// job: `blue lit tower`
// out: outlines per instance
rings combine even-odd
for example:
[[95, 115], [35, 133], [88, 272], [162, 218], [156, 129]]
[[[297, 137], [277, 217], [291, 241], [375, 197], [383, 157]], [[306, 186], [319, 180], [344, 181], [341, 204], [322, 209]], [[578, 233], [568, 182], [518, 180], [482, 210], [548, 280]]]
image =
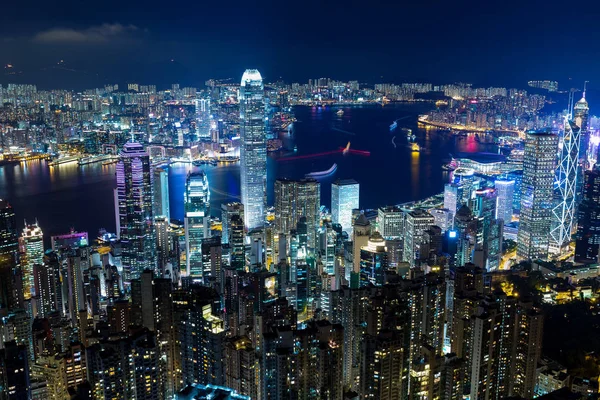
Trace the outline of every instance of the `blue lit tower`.
[[208, 180], [205, 173], [202, 171], [195, 173], [189, 173], [186, 180], [185, 201], [185, 217], [184, 222], [186, 250], [186, 270], [187, 276], [202, 278], [202, 240], [209, 236], [210, 196]]
[[261, 75], [258, 70], [248, 69], [243, 73], [239, 94], [240, 120], [241, 144], [240, 154], [241, 168], [241, 194], [244, 211], [245, 224], [248, 229], [254, 229], [263, 225], [265, 213], [267, 171], [266, 166], [267, 150], [264, 120], [265, 116], [264, 103], [264, 88]]
[[133, 279], [138, 279], [142, 271], [146, 269], [154, 270], [156, 266], [155, 235], [153, 220], [153, 177], [151, 169], [149, 156], [141, 144], [131, 142], [125, 144], [120, 154], [120, 159], [116, 167], [117, 187], [115, 193], [118, 234], [123, 246], [122, 255], [123, 277], [125, 281], [129, 282]]
[[558, 136], [548, 131], [531, 131], [527, 133], [525, 144], [523, 176], [521, 186], [520, 222], [518, 234], [517, 258], [524, 260], [547, 259], [548, 251], [552, 211], [553, 187], [555, 175], [556, 155], [558, 144]]
[[495, 186], [497, 194], [496, 215], [496, 219], [502, 220], [504, 224], [508, 224], [512, 221], [513, 207], [513, 202], [515, 186], [515, 180], [509, 179], [497, 179], [495, 182]]
[[549, 252], [556, 255], [560, 254], [562, 249], [569, 244], [576, 219], [576, 195], [577, 191], [580, 165], [579, 166], [580, 143], [582, 129], [576, 123], [565, 118], [564, 125], [564, 134], [560, 137], [558, 165], [556, 172], [556, 178], [557, 186], [554, 192], [554, 206], [552, 212], [552, 222], [550, 234]]
[[352, 230], [352, 209], [359, 209], [359, 194], [360, 188], [359, 183], [352, 179], [348, 179], [344, 180], [338, 180], [332, 184], [331, 206], [332, 222], [342, 225], [343, 230], [351, 234]]

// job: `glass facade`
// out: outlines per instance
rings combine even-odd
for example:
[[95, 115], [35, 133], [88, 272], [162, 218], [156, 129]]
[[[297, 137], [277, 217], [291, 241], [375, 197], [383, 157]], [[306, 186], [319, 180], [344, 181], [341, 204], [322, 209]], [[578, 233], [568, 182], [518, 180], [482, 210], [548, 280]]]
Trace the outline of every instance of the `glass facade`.
[[121, 152], [119, 161], [116, 167], [116, 176], [117, 180], [116, 197], [118, 219], [117, 224], [120, 239], [123, 245], [122, 260], [124, 280], [128, 282], [139, 277], [142, 271], [146, 269], [156, 269], [156, 247], [153, 220], [153, 176], [151, 169], [149, 156], [140, 143], [126, 143]]
[[518, 233], [517, 258], [526, 260], [547, 259], [552, 210], [553, 188], [555, 173], [556, 157], [558, 145], [558, 136], [549, 132], [528, 132], [525, 143], [523, 175], [521, 189], [520, 223]]
[[346, 180], [339, 180], [332, 184], [332, 195], [331, 206], [332, 222], [341, 225], [343, 230], [350, 234], [352, 230], [352, 209], [359, 209], [359, 191], [360, 187], [359, 183], [352, 179]]
[[241, 195], [244, 208], [244, 219], [246, 228], [251, 229], [263, 226], [265, 214], [267, 171], [266, 167], [267, 151], [265, 127], [264, 90], [262, 78], [259, 71], [250, 69], [245, 71], [242, 77], [239, 95], [241, 143], [240, 155], [241, 177]]
[[556, 172], [556, 181], [558, 184], [554, 191], [554, 206], [552, 212], [552, 223], [551, 227], [549, 251], [553, 254], [560, 254], [563, 248], [569, 244], [576, 219], [576, 201], [578, 184], [578, 180], [581, 175], [579, 161], [579, 155], [581, 135], [581, 128], [572, 121], [565, 119], [564, 124], [564, 132], [560, 139], [558, 165]]
[[185, 201], [185, 217], [184, 222], [186, 249], [186, 275], [197, 278], [202, 278], [203, 274], [202, 249], [202, 241], [209, 236], [210, 226], [210, 196], [208, 180], [204, 172], [189, 173], [186, 180]]

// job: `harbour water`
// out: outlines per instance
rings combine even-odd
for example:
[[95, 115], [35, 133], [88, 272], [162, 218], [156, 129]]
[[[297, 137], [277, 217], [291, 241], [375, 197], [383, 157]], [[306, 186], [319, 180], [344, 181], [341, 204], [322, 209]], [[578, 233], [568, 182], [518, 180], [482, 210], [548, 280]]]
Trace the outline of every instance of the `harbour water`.
[[[331, 196], [331, 183], [337, 179], [354, 178], [360, 183], [360, 208], [371, 208], [417, 200], [441, 192], [448, 179], [448, 172], [442, 170], [441, 166], [451, 153], [462, 152], [495, 151], [495, 145], [478, 142], [472, 136], [460, 138], [435, 130], [417, 126], [417, 117], [432, 107], [430, 103], [379, 105], [345, 107], [342, 116], [338, 108], [296, 107], [296, 124], [290, 134], [282, 134], [284, 149], [280, 152], [270, 154], [268, 160], [268, 203], [273, 204], [273, 182], [278, 177], [301, 178], [310, 172], [327, 171], [336, 163], [335, 172], [321, 178], [321, 203], [329, 208]], [[38, 161], [0, 167], [0, 198], [7, 198], [15, 209], [19, 224], [37, 219], [46, 236], [66, 232], [71, 228], [88, 231], [93, 237], [101, 227], [114, 232], [115, 222], [113, 196], [115, 166], [96, 164], [82, 166], [72, 163], [49, 168], [45, 161]], [[220, 216], [219, 208], [222, 202], [239, 201], [239, 164], [195, 167], [189, 164], [174, 164], [169, 167], [171, 218], [182, 219], [185, 178], [189, 171], [201, 168], [206, 171], [211, 189], [211, 215]], [[413, 151], [406, 129], [410, 129], [421, 150], [417, 152]], [[392, 132], [389, 127], [395, 120], [398, 126]], [[342, 152], [349, 143], [350, 151]]]

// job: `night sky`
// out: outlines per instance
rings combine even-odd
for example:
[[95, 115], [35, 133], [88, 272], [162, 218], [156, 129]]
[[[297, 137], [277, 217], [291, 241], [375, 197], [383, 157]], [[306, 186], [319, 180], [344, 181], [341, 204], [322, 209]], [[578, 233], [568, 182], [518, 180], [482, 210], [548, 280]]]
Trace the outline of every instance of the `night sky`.
[[325, 76], [343, 80], [356, 79], [365, 82], [429, 81], [435, 83], [463, 81], [481, 85], [525, 86], [529, 79], [553, 79], [565, 84], [570, 76], [578, 87], [586, 80], [600, 83], [600, 5], [593, 1], [566, 2], [529, 0], [511, 1], [377, 1], [306, 0], [302, 1], [173, 1], [141, 0], [68, 1], [54, 2], [45, 0], [8, 2], [2, 6], [0, 21], [0, 64], [13, 64], [10, 76], [4, 69], [0, 82], [34, 83], [43, 88], [82, 88], [129, 81], [164, 86], [174, 82], [199, 86], [208, 78], [239, 78], [245, 68], [258, 68], [268, 80], [304, 81]]

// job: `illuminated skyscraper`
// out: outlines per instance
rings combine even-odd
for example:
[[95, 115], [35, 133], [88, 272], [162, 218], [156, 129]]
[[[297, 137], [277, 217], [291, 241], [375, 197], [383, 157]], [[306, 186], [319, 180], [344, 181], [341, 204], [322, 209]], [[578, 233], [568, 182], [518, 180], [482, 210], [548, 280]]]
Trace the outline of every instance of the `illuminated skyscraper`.
[[586, 171], [585, 175], [583, 195], [583, 200], [579, 206], [578, 215], [577, 235], [575, 253], [575, 261], [583, 263], [597, 263], [600, 244], [600, 168], [595, 167], [592, 171]]
[[18, 265], [18, 256], [19, 250], [15, 214], [11, 205], [6, 201], [0, 199], [0, 309], [7, 308], [12, 308], [15, 304], [15, 294], [12, 280], [14, 275], [14, 270]]
[[34, 224], [26, 225], [20, 239], [20, 244], [23, 256], [22, 260], [23, 280], [23, 289], [24, 299], [27, 300], [31, 298], [31, 296], [35, 294], [34, 277], [34, 265], [39, 264], [43, 264], [44, 249], [43, 240], [43, 233], [37, 222]]
[[210, 196], [208, 180], [204, 172], [189, 173], [186, 180], [185, 201], [185, 218], [184, 223], [185, 231], [186, 253], [186, 268], [187, 276], [202, 278], [202, 255], [201, 251], [202, 239], [209, 237], [210, 225]]
[[378, 230], [384, 238], [398, 238], [403, 237], [404, 221], [404, 213], [400, 208], [393, 206], [389, 206], [387, 207], [382, 207], [378, 209], [378, 213], [377, 222]]
[[564, 133], [560, 140], [560, 150], [556, 175], [556, 180], [558, 184], [554, 192], [554, 206], [552, 212], [552, 221], [550, 235], [549, 252], [556, 255], [560, 254], [562, 249], [569, 244], [576, 219], [576, 200], [578, 183], [578, 179], [581, 175], [579, 171], [580, 167], [579, 161], [581, 128], [572, 121], [565, 118], [564, 125]]
[[503, 220], [504, 224], [510, 223], [512, 219], [513, 209], [513, 201], [515, 185], [515, 181], [508, 179], [497, 179], [495, 182], [495, 186], [497, 194], [496, 214], [494, 218]]
[[346, 231], [350, 234], [352, 230], [352, 209], [359, 209], [359, 195], [360, 187], [359, 183], [352, 179], [347, 179], [345, 180], [338, 180], [332, 184], [331, 210], [332, 218], [332, 222], [340, 224], [345, 232]]
[[517, 255], [519, 259], [546, 259], [548, 254], [549, 236], [552, 211], [553, 186], [555, 175], [556, 154], [558, 145], [558, 137], [553, 133], [540, 131], [541, 132], [528, 132], [525, 143], [523, 177], [521, 190], [520, 224], [518, 234]]
[[244, 208], [245, 228], [252, 229], [263, 226], [265, 215], [267, 170], [266, 165], [267, 152], [265, 126], [264, 89], [262, 78], [258, 70], [248, 69], [243, 73], [239, 94], [240, 122], [241, 143], [240, 154], [241, 176], [241, 195]]
[[277, 179], [274, 186], [275, 198], [275, 226], [277, 234], [283, 234], [287, 235], [295, 228], [301, 216], [306, 218], [308, 240], [308, 249], [313, 252], [316, 247], [316, 236], [319, 225], [320, 217], [320, 183], [313, 179], [292, 180], [284, 179]]
[[580, 144], [578, 149], [579, 159], [586, 163], [587, 161], [587, 155], [589, 144], [589, 132], [588, 128], [589, 112], [589, 107], [587, 101], [585, 97], [585, 88], [581, 99], [574, 105], [574, 112], [573, 121], [576, 126], [580, 128], [581, 133], [580, 134]]
[[154, 209], [153, 211], [154, 217], [161, 216], [166, 217], [168, 222], [170, 215], [169, 195], [168, 174], [168, 170], [164, 168], [155, 168], [153, 172], [154, 174], [153, 188], [154, 202]]
[[122, 260], [124, 280], [128, 282], [132, 279], [137, 279], [142, 271], [146, 269], [152, 269], [156, 268], [155, 239], [153, 220], [153, 176], [151, 170], [149, 156], [141, 144], [129, 142], [125, 144], [121, 152], [119, 161], [116, 168], [117, 186], [115, 196], [116, 201], [117, 229], [123, 246], [122, 255]]
[[243, 222], [244, 218], [244, 208], [241, 203], [233, 202], [234, 203], [221, 204], [221, 214], [222, 228], [221, 241], [223, 244], [230, 243], [231, 231], [231, 220], [234, 215], [240, 216]]

